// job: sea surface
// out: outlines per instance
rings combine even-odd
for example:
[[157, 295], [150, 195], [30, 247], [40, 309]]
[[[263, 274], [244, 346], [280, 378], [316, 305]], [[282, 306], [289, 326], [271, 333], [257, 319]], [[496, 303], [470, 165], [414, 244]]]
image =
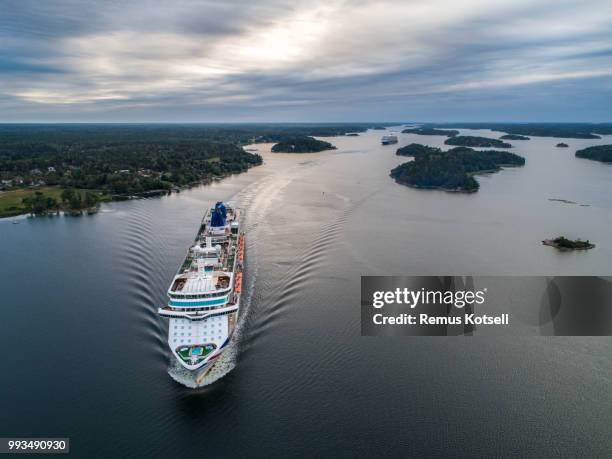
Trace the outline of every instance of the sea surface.
[[[380, 146], [381, 131], [370, 131], [359, 136], [331, 138], [339, 150], [310, 154], [272, 154], [269, 145], [257, 145], [266, 163], [241, 175], [165, 197], [105, 204], [95, 216], [30, 218], [0, 220], [0, 354], [2, 365], [0, 388], [0, 437], [71, 437], [71, 451], [81, 457], [145, 456], [246, 457], [349, 457], [431, 455], [609, 456], [612, 445], [612, 342], [610, 338], [517, 337], [435, 337], [393, 338], [360, 336], [360, 275], [612, 275], [612, 166], [574, 157], [575, 149], [612, 142], [610, 137], [599, 140], [539, 138], [513, 142], [513, 151], [526, 157], [526, 166], [477, 177], [482, 187], [476, 195], [412, 189], [393, 182], [388, 171], [409, 158], [395, 156], [396, 147], [415, 142], [441, 146], [445, 137], [401, 134], [399, 146]], [[168, 286], [196, 232], [205, 209], [218, 200], [228, 200], [247, 211], [244, 223], [247, 233], [246, 297], [236, 341], [209, 386], [193, 390], [173, 380], [164, 320], [157, 316]], [[542, 245], [541, 239], [562, 235], [592, 240], [598, 246], [592, 251], [563, 253]], [[501, 133], [461, 130], [465, 133], [498, 137]], [[562, 139], [570, 148], [555, 148]], [[566, 199], [576, 205], [548, 199]]]

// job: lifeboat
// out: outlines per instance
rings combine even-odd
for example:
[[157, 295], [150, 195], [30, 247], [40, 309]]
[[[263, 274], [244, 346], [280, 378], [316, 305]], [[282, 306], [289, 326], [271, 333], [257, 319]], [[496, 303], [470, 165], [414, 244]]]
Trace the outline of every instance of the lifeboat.
[[236, 274], [235, 283], [235, 292], [237, 293], [241, 293], [242, 277], [242, 273], [240, 272]]

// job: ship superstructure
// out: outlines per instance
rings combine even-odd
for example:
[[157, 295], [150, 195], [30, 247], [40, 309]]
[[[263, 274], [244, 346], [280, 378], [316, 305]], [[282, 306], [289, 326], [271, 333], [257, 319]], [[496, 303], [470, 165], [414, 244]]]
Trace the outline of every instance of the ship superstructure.
[[214, 362], [227, 347], [237, 324], [241, 297], [245, 241], [245, 235], [240, 230], [240, 211], [218, 201], [214, 208], [208, 210], [202, 221], [194, 243], [189, 249], [186, 257], [174, 278], [167, 293], [169, 300], [167, 306], [159, 309], [159, 314], [169, 318], [168, 344], [174, 356], [182, 366], [199, 378], [209, 370]]

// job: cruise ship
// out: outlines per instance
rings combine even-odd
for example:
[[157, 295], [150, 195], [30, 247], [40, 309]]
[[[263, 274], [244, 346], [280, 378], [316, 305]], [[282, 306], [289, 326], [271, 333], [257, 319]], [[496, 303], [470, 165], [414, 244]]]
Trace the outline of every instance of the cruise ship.
[[384, 145], [394, 144], [398, 143], [398, 137], [395, 135], [384, 135], [381, 140], [381, 144]]
[[189, 249], [186, 257], [168, 289], [168, 305], [158, 310], [161, 316], [169, 318], [168, 344], [173, 355], [183, 368], [193, 375], [196, 382], [200, 381], [227, 348], [237, 324], [241, 297], [245, 242], [245, 235], [240, 230], [240, 209], [235, 209], [221, 202], [217, 202], [213, 208], [208, 210], [202, 221], [194, 243]]

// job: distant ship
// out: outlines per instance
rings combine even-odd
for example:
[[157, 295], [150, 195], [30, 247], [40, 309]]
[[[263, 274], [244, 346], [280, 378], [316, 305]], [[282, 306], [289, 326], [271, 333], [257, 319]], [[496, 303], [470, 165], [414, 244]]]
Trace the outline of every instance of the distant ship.
[[395, 135], [386, 135], [382, 137], [381, 142], [382, 145], [386, 145], [398, 143], [398, 137]]
[[160, 315], [169, 318], [168, 344], [173, 355], [183, 368], [192, 374], [197, 385], [227, 348], [237, 324], [239, 312], [242, 284], [245, 243], [245, 235], [240, 230], [240, 209], [235, 209], [218, 201], [214, 208], [208, 210], [203, 219], [194, 243], [189, 249], [187, 255], [167, 292], [169, 299], [167, 306], [158, 310]]

